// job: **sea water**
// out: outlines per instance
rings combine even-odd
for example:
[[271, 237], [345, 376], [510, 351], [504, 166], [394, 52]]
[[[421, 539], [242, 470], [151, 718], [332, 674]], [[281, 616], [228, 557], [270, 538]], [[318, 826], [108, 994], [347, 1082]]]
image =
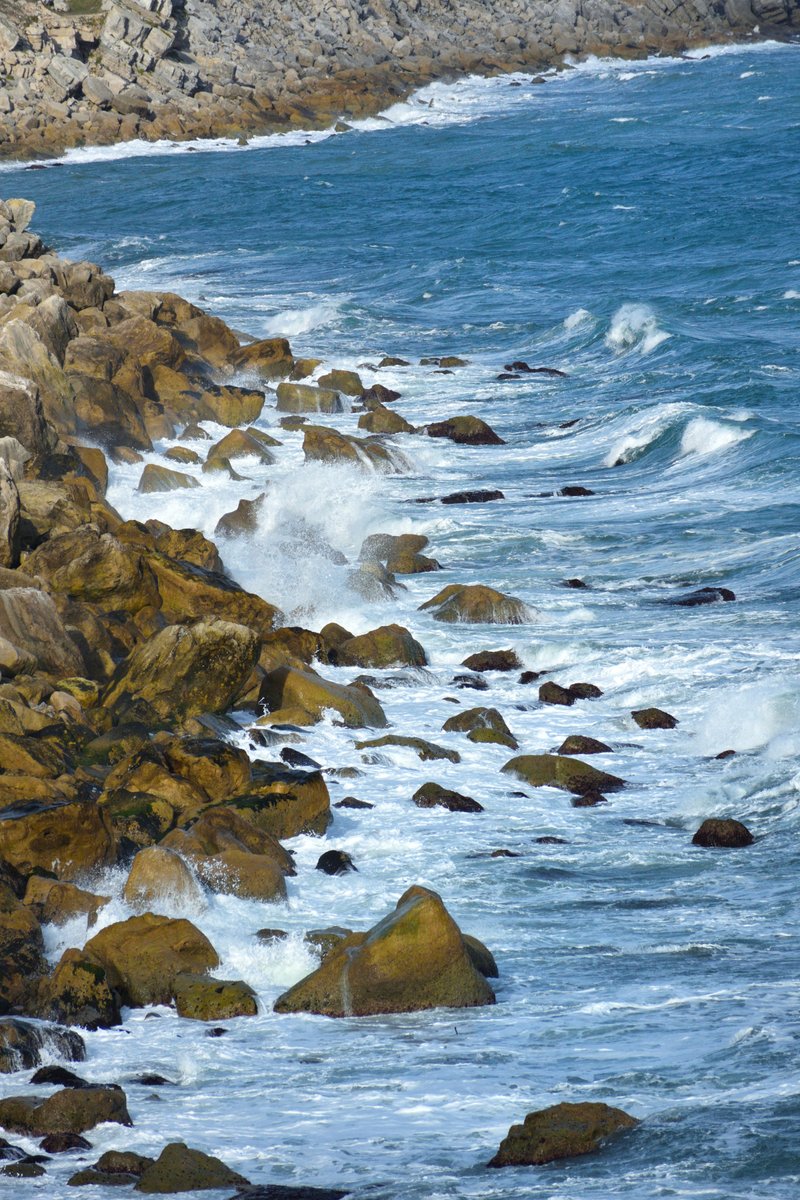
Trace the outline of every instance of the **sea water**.
[[[112, 467], [109, 499], [125, 517], [156, 517], [212, 535], [219, 516], [267, 490], [257, 534], [220, 545], [234, 577], [312, 629], [336, 619], [356, 633], [396, 620], [423, 642], [431, 664], [424, 672], [374, 672], [393, 732], [425, 737], [460, 752], [460, 764], [421, 764], [411, 750], [388, 747], [365, 763], [353, 733], [323, 721], [296, 744], [327, 767], [358, 767], [363, 776], [329, 782], [333, 802], [351, 792], [375, 808], [337, 811], [325, 839], [294, 838], [298, 870], [285, 905], [216, 897], [194, 919], [221, 953], [220, 977], [245, 979], [259, 991], [260, 1016], [230, 1022], [222, 1039], [164, 1009], [129, 1011], [121, 1028], [87, 1034], [87, 1078], [124, 1084], [135, 1127], [92, 1130], [93, 1153], [119, 1146], [153, 1154], [176, 1138], [218, 1155], [253, 1181], [341, 1186], [364, 1200], [463, 1198], [793, 1200], [800, 1187], [797, 879], [800, 770], [800, 406], [800, 48], [766, 44], [635, 63], [591, 61], [560, 73], [436, 84], [344, 135], [321, 134], [72, 152], [55, 170], [3, 172], [1, 192], [37, 200], [37, 229], [64, 254], [100, 261], [123, 287], [178, 291], [252, 336], [289, 336], [295, 354], [317, 356], [401, 391], [397, 409], [416, 426], [464, 412], [485, 418], [506, 444], [467, 448], [413, 434], [396, 437], [410, 470], [394, 476], [303, 463], [301, 435], [280, 430], [271, 392], [258, 425], [281, 438], [273, 466], [237, 462], [243, 482], [200, 475], [202, 490], [156, 497], [136, 494], [141, 465]], [[496, 1007], [357, 1019], [272, 1014], [273, 999], [317, 964], [302, 933], [330, 923], [363, 929], [381, 918], [412, 882], [436, 888], [463, 929], [485, 940], [500, 964]], [[571, 732], [602, 738], [614, 752], [592, 761], [629, 781], [606, 805], [574, 810], [566, 793], [515, 786], [499, 770], [512, 752], [440, 730], [454, 699], [500, 708], [525, 754], [551, 751]], [[598, 1155], [535, 1169], [485, 1170], [509, 1124], [550, 1103], [601, 1099], [642, 1118], [643, 1125]], [[367, 604], [346, 587], [363, 537], [378, 532], [424, 532], [442, 572], [405, 577], [394, 600]], [[452, 680], [469, 652], [506, 647], [557, 682], [593, 681], [604, 695], [564, 708], [542, 705], [517, 673], [489, 675], [487, 692], [458, 691]], [[442, 625], [417, 607], [449, 582], [482, 582], [522, 598], [532, 621], [517, 627]], [[707, 816], [743, 819], [757, 839], [746, 851], [699, 850], [690, 837]], [[409, 797], [428, 778], [480, 800], [481, 815], [417, 809]], [[0, 1191], [66, 1197], [75, 1155], [54, 1158], [44, 1179], [0, 1184]], [[455, 353], [469, 362], [446, 375], [427, 365], [372, 370], [385, 353], [409, 359]], [[502, 489], [504, 500], [459, 506], [417, 501], [468, 488]], [[737, 600], [688, 609], [668, 603], [697, 587], [729, 587]], [[331, 879], [313, 868], [329, 846], [351, 853], [359, 872]], [[679, 718], [675, 730], [640, 731], [629, 713], [654, 704]], [[46, 935], [52, 958], [89, 936], [81, 920]], [[93, 884], [115, 896], [98, 924], [127, 918], [118, 871]], [[504, 365], [518, 359], [566, 373], [499, 382]], [[262, 946], [253, 935], [264, 925], [288, 930], [287, 941]], [[175, 1081], [157, 1090], [131, 1081], [145, 1069]], [[25, 1075], [0, 1078], [0, 1094], [24, 1090]], [[325, 421], [353, 433], [357, 417], [349, 413]], [[350, 565], [332, 564], [322, 543], [342, 551]], [[341, 682], [359, 672], [322, 668]], [[592, 495], [557, 496], [569, 484]]]

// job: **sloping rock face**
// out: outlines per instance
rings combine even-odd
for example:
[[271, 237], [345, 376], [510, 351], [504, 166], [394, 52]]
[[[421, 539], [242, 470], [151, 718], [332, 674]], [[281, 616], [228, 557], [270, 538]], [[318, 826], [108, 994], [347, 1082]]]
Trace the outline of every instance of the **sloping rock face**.
[[321, 967], [278, 998], [274, 1006], [277, 1012], [310, 1012], [336, 1017], [415, 1011], [437, 1007], [471, 1007], [495, 1003], [494, 993], [478, 969], [459, 929], [436, 893], [421, 887], [412, 887], [401, 897], [395, 910], [366, 933], [350, 935], [326, 958]]
[[[327, 125], [338, 116], [371, 113], [430, 78], [488, 68], [510, 70], [556, 62], [566, 54], [671, 52], [702, 40], [722, 40], [755, 27], [798, 25], [797, 0], [749, 0], [717, 6], [701, 0], [642, 0], [597, 0], [541, 5], [532, 0], [465, 0], [455, 20], [447, 0], [431, 0], [422, 8], [412, 0], [364, 6], [352, 0], [332, 6], [324, 0], [286, 0], [278, 21], [268, 0], [83, 0], [80, 5], [42, 5], [36, 0], [0, 0], [0, 59], [6, 76], [0, 130], [0, 152], [52, 151], [81, 140], [102, 144], [135, 137], [156, 138], [228, 134], [300, 123]], [[27, 244], [23, 227], [6, 253], [23, 257]], [[63, 12], [64, 8], [79, 8], [79, 16]], [[274, 352], [267, 366], [282, 362]]]
[[638, 1120], [621, 1110], [602, 1103], [582, 1102], [578, 1103], [563, 1103], [528, 1114], [523, 1124], [512, 1126], [494, 1158], [487, 1165], [491, 1167], [541, 1165], [555, 1160], [580, 1156], [597, 1151], [611, 1137], [639, 1124]]

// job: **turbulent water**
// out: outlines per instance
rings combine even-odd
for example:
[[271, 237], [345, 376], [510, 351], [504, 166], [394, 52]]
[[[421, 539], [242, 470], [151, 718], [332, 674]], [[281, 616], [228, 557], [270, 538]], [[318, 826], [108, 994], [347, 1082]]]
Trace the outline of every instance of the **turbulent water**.
[[[289, 335], [294, 350], [347, 368], [393, 356], [461, 355], [469, 364], [444, 375], [425, 365], [361, 373], [403, 392], [397, 407], [414, 425], [468, 411], [487, 420], [507, 444], [477, 449], [405, 434], [396, 439], [412, 468], [398, 477], [303, 465], [299, 435], [280, 431], [271, 396], [258, 425], [281, 437], [276, 466], [241, 465], [246, 483], [202, 476], [203, 490], [163, 499], [134, 494], [141, 467], [113, 468], [109, 499], [124, 515], [213, 529], [220, 515], [270, 485], [258, 535], [221, 548], [235, 577], [313, 629], [334, 618], [358, 633], [395, 619], [426, 646], [431, 667], [379, 693], [395, 731], [430, 738], [462, 754], [444, 770], [392, 747], [365, 765], [350, 733], [325, 722], [299, 744], [327, 767], [359, 766], [364, 776], [330, 784], [333, 801], [351, 792], [376, 806], [370, 811], [338, 810], [324, 844], [349, 851], [359, 873], [331, 879], [313, 869], [323, 844], [301, 836], [287, 905], [214, 898], [197, 920], [221, 952], [223, 978], [244, 978], [259, 989], [261, 1016], [232, 1022], [221, 1040], [166, 1010], [131, 1012], [123, 1028], [88, 1035], [87, 1077], [125, 1084], [135, 1128], [104, 1127], [90, 1135], [96, 1149], [124, 1146], [151, 1153], [176, 1137], [217, 1154], [254, 1181], [344, 1186], [364, 1200], [464, 1198], [790, 1200], [800, 1189], [797, 877], [800, 786], [800, 460], [798, 322], [800, 315], [800, 48], [770, 45], [633, 64], [593, 62], [557, 76], [439, 84], [346, 135], [256, 139], [249, 147], [137, 147], [71, 154], [58, 170], [6, 173], [0, 191], [38, 200], [37, 228], [66, 254], [100, 260], [123, 286], [180, 291], [251, 335]], [[366, 929], [415, 881], [437, 889], [462, 927], [490, 945], [501, 967], [495, 1008], [345, 1020], [271, 1014], [271, 1001], [315, 964], [301, 933], [331, 923]], [[594, 761], [631, 784], [602, 807], [573, 809], [565, 792], [511, 788], [499, 771], [510, 752], [440, 731], [456, 699], [499, 707], [526, 753], [550, 751], [572, 732], [602, 738], [615, 752]], [[586, 1099], [606, 1100], [643, 1119], [642, 1126], [598, 1155], [538, 1169], [484, 1170], [508, 1126], [536, 1107]], [[441, 573], [408, 577], [396, 600], [368, 606], [346, 589], [347, 570], [319, 552], [320, 539], [356, 559], [363, 536], [378, 531], [426, 533]], [[563, 709], [538, 704], [536, 687], [496, 673], [487, 692], [457, 691], [451, 681], [468, 652], [514, 646], [527, 669], [599, 684], [604, 696]], [[483, 582], [522, 598], [534, 612], [526, 626], [442, 626], [416, 607], [449, 582]], [[690, 837], [707, 815], [743, 819], [758, 839], [745, 851], [698, 850]], [[482, 816], [416, 809], [409, 796], [428, 778], [480, 800]], [[468, 507], [414, 502], [465, 488], [501, 488], [506, 499]], [[698, 587], [729, 587], [736, 602], [677, 608], [668, 602]], [[629, 712], [653, 704], [676, 715], [675, 730], [641, 732]], [[24, 1189], [64, 1198], [75, 1157]], [[503, 365], [519, 358], [567, 373], [499, 382]], [[87, 937], [78, 921], [48, 935], [53, 956]], [[144, 1068], [176, 1080], [157, 1092], [128, 1080]], [[252, 935], [263, 925], [290, 930], [289, 941], [265, 948]], [[119, 898], [101, 915], [102, 924], [130, 915]], [[553, 496], [567, 484], [591, 490], [589, 497]], [[20, 1090], [20, 1077], [0, 1077], [2, 1094]], [[353, 431], [355, 415], [330, 420]], [[324, 668], [341, 681], [358, 672]], [[501, 846], [521, 856], [489, 858]]]

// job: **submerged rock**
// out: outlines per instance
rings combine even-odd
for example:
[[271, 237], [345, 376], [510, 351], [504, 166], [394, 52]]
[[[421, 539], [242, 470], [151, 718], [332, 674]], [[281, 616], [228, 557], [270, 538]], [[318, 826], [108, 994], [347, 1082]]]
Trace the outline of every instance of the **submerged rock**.
[[469, 1007], [494, 1003], [494, 993], [481, 973], [475, 967], [460, 931], [436, 893], [420, 887], [412, 887], [401, 897], [395, 910], [365, 934], [353, 934], [343, 940], [315, 971], [277, 999], [275, 1012], [312, 1012], [334, 1017], [417, 1011], [437, 1007]]
[[333, 849], [327, 851], [320, 856], [316, 864], [316, 869], [332, 876], [342, 875], [352, 871], [357, 871], [357, 867], [348, 853], [339, 849]]
[[73, 1062], [84, 1061], [86, 1056], [83, 1039], [76, 1032], [55, 1025], [39, 1023], [12, 1017], [2, 1017], [0, 1021], [0, 1073], [8, 1073], [29, 1069], [41, 1063], [43, 1054], [54, 1055]]
[[731, 602], [736, 600], [736, 595], [732, 590], [722, 587], [707, 586], [682, 595], [673, 599], [667, 599], [664, 603], [679, 607], [693, 607], [722, 602]]
[[741, 848], [751, 845], [755, 840], [749, 829], [742, 823], [735, 819], [723, 818], [711, 818], [704, 820], [692, 839], [692, 844], [708, 848]]
[[487, 1165], [493, 1167], [540, 1165], [553, 1161], [592, 1153], [600, 1149], [604, 1142], [614, 1135], [639, 1124], [638, 1120], [621, 1110], [602, 1103], [563, 1103], [527, 1114], [522, 1125], [513, 1125], [497, 1152]]
[[440, 807], [452, 812], [478, 813], [484, 811], [483, 806], [472, 798], [448, 789], [434, 782], [427, 782], [417, 789], [412, 798], [414, 804], [421, 808], [429, 808]]
[[577, 795], [594, 794], [610, 791], [617, 791], [625, 787], [625, 781], [618, 777], [599, 770], [577, 759], [560, 755], [543, 754], [519, 756], [510, 760], [503, 766], [502, 771], [515, 776], [533, 787], [550, 786], [571, 792]]
[[452, 584], [443, 589], [433, 597], [419, 606], [420, 610], [434, 609], [434, 620], [448, 623], [524, 624], [531, 619], [531, 613], [521, 600], [481, 584]]
[[671, 729], [676, 727], [679, 722], [674, 716], [660, 709], [652, 707], [641, 710], [632, 711], [631, 716], [639, 728], [644, 730], [661, 729]]
[[421, 761], [428, 761], [446, 759], [455, 763], [460, 762], [460, 756], [457, 751], [442, 747], [417, 737], [390, 734], [377, 738], [356, 742], [356, 749], [360, 750], [388, 746], [395, 746], [412, 749], [416, 752]]

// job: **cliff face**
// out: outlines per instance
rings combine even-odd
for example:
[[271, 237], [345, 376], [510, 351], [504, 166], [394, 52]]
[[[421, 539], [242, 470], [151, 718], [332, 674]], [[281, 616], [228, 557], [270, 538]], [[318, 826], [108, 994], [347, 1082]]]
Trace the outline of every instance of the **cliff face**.
[[244, 133], [293, 125], [309, 126], [374, 111], [423, 82], [468, 71], [489, 72], [552, 64], [567, 54], [604, 53], [635, 55], [680, 50], [688, 45], [750, 34], [800, 29], [800, 0], [281, 0], [11, 0], [0, 1], [0, 154], [50, 154], [72, 144], [113, 142], [140, 136], [152, 139]]

